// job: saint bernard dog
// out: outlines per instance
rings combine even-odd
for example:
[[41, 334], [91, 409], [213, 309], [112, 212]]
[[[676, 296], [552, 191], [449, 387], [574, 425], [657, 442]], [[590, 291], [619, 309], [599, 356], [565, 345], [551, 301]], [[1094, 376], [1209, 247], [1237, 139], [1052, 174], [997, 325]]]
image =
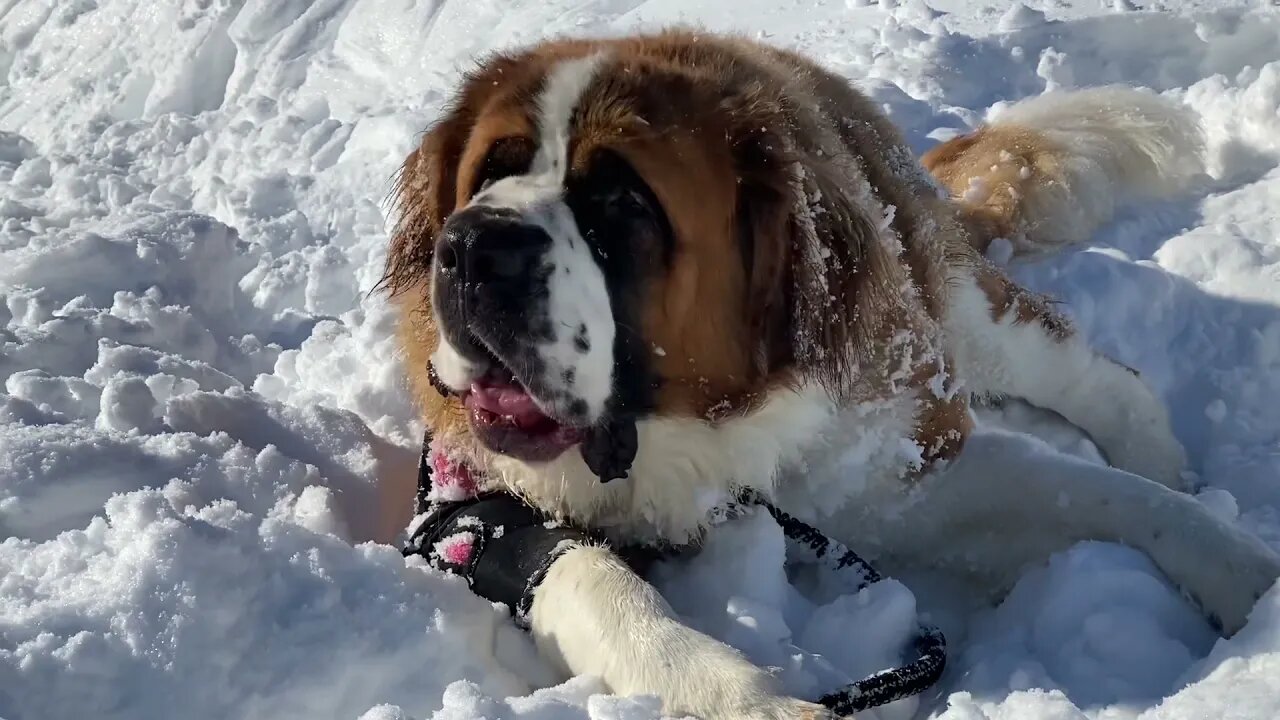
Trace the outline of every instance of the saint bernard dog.
[[[1158, 96], [1118, 87], [1050, 93], [1010, 106], [992, 122], [916, 157], [880, 109], [843, 79], [792, 52], [739, 38], [677, 30], [622, 38], [555, 40], [491, 58], [466, 76], [452, 104], [404, 162], [396, 190], [398, 214], [383, 281], [401, 314], [403, 357], [434, 442], [456, 460], [550, 516], [599, 530], [616, 543], [695, 544], [717, 508], [742, 488], [757, 491], [892, 570], [924, 566], [953, 570], [999, 594], [1029, 565], [1084, 539], [1123, 542], [1142, 551], [1229, 635], [1280, 574], [1276, 555], [1184, 493], [1184, 456], [1161, 402], [1133, 370], [1093, 350], [1051, 302], [1014, 284], [983, 252], [995, 240], [1025, 256], [1087, 239], [1124, 198], [1170, 194], [1199, 173], [1202, 138], [1197, 120]], [[528, 620], [539, 649], [567, 673], [599, 675], [617, 694], [656, 694], [668, 713], [713, 718], [823, 717], [823, 707], [781, 694], [772, 675], [727, 646], [680, 623], [664, 599], [603, 543], [583, 543], [555, 556], [534, 593]], [[1010, 396], [1058, 414], [1092, 438], [1111, 467], [1056, 457], [1011, 433], [974, 432], [973, 405]]]

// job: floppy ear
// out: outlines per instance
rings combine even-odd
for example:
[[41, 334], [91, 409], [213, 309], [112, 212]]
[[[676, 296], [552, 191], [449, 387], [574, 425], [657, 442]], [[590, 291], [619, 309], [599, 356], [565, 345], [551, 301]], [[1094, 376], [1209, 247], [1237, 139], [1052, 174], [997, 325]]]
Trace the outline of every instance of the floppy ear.
[[510, 79], [516, 69], [528, 63], [523, 57], [499, 54], [476, 63], [476, 69], [464, 76], [459, 94], [455, 96], [438, 121], [428, 130], [418, 148], [409, 154], [397, 174], [392, 192], [393, 205], [399, 217], [389, 245], [384, 274], [377, 287], [397, 294], [425, 280], [429, 273], [436, 239], [445, 220], [456, 209], [458, 168], [473, 126], [482, 108], [490, 99], [503, 78]]
[[398, 220], [390, 241], [383, 276], [377, 287], [394, 295], [425, 279], [429, 271], [437, 235], [455, 203], [457, 167], [466, 142], [465, 119], [461, 113], [454, 111], [428, 131], [419, 147], [411, 152], [397, 173], [392, 193], [393, 204]]
[[[839, 167], [807, 157], [774, 160], [772, 172], [755, 173], [756, 182], [744, 181], [740, 209], [748, 256], [750, 322], [758, 351], [757, 370], [765, 378], [790, 369], [799, 379], [814, 378], [839, 400], [851, 391], [875, 328], [873, 322], [896, 303], [871, 278], [893, 276], [886, 248], [879, 242], [876, 226], [847, 191], [852, 184]], [[764, 147], [784, 147], [782, 141], [770, 140]]]
[[393, 189], [393, 205], [398, 217], [388, 248], [383, 276], [373, 291], [387, 291], [401, 312], [397, 330], [402, 357], [412, 389], [428, 427], [437, 436], [457, 431], [466, 421], [460, 406], [451, 402], [434, 386], [429, 359], [438, 344], [437, 330], [430, 306], [429, 278], [436, 239], [456, 200], [456, 170], [466, 139], [466, 124], [454, 111], [430, 129], [419, 146], [409, 154], [398, 172]]

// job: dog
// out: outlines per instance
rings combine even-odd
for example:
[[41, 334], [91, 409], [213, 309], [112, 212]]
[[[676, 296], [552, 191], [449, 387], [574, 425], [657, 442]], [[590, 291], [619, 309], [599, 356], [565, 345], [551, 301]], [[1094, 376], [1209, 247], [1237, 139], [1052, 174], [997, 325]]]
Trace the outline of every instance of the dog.
[[[1125, 198], [1174, 194], [1197, 175], [1203, 143], [1197, 119], [1160, 97], [1119, 86], [1048, 94], [1010, 106], [992, 122], [916, 157], [884, 114], [849, 83], [796, 53], [740, 38], [684, 29], [618, 38], [554, 40], [490, 58], [465, 77], [452, 104], [407, 157], [396, 182], [397, 218], [383, 281], [400, 314], [399, 338], [411, 385], [435, 444], [453, 461], [553, 518], [599, 530], [610, 542], [572, 544], [552, 558], [533, 594], [527, 620], [540, 651], [567, 673], [598, 675], [618, 694], [654, 693], [669, 714], [717, 718], [825, 717], [823, 707], [781, 694], [772, 676], [727, 646], [679, 623], [665, 600], [610, 549], [621, 544], [695, 545], [717, 507], [743, 488], [753, 490], [894, 568], [916, 565], [952, 568], [1000, 593], [1028, 565], [1085, 538], [1124, 542], [1144, 552], [1228, 634], [1242, 627], [1256, 599], [1280, 576], [1280, 562], [1264, 545], [1216, 518], [1185, 492], [1185, 459], [1162, 404], [1137, 372], [1093, 350], [1049, 300], [1018, 286], [984, 256], [994, 241], [1024, 257], [1084, 241]], [[1088, 434], [1112, 467], [1072, 462], [1046, 469], [1030, 447], [973, 431], [975, 404], [1008, 396], [1053, 411]]]

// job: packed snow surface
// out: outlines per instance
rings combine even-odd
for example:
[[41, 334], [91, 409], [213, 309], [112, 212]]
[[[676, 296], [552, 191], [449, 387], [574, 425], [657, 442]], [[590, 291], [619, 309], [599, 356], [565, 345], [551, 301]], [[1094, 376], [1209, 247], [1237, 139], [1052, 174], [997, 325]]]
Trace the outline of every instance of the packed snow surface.
[[[1280, 548], [1280, 10], [1270, 0], [1034, 0], [1028, 4], [930, 0], [0, 0], [0, 538], [0, 717], [10, 720], [217, 718], [642, 720], [659, 716], [656, 699], [612, 697], [590, 676], [559, 682], [503, 611], [471, 595], [462, 583], [401, 558], [395, 544], [408, 516], [419, 432], [392, 342], [392, 314], [373, 288], [386, 240], [388, 179], [477, 53], [564, 33], [616, 33], [680, 22], [741, 31], [805, 51], [858, 84], [893, 116], [919, 151], [977, 122], [1002, 103], [1053, 89], [1124, 81], [1186, 102], [1205, 117], [1211, 175], [1187, 198], [1129, 209], [1087, 245], [1015, 270], [1021, 280], [1058, 296], [1100, 348], [1144, 373], [1169, 403], [1210, 507]], [[783, 571], [783, 536], [765, 515], [722, 526], [702, 555], [661, 566], [653, 577], [687, 621], [777, 668], [790, 692], [807, 698], [893, 663], [920, 613], [946, 626], [954, 652], [939, 692], [867, 714], [890, 720], [1260, 719], [1280, 718], [1280, 588], [1263, 598], [1243, 632], [1221, 641], [1140, 554], [1119, 546], [1086, 542], [1029, 571], [998, 608], [952, 602], [944, 582], [926, 577], [886, 581], [857, 594], [806, 592]], [[1066, 452], [1091, 453], [1078, 437], [1016, 406], [992, 421], [1039, 432]]]

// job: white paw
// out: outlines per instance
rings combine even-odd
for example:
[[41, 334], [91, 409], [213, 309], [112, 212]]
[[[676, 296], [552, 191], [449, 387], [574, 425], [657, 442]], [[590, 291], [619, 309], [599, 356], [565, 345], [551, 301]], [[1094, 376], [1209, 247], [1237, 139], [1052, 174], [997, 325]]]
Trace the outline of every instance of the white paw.
[[1280, 576], [1280, 556], [1255, 538], [1231, 527], [1226, 541], [1210, 556], [1203, 561], [1208, 565], [1206, 581], [1192, 591], [1191, 595], [1227, 638], [1232, 636], [1246, 625], [1258, 600], [1275, 585]]
[[1145, 490], [1136, 485], [1123, 491], [1133, 503], [1123, 522], [1126, 528], [1119, 536], [1145, 550], [1160, 569], [1196, 603], [1213, 624], [1228, 638], [1245, 626], [1258, 600], [1274, 586], [1280, 577], [1280, 556], [1257, 537], [1230, 521], [1224, 520], [1193, 497], [1152, 488]]
[[1144, 477], [1181, 492], [1189, 491], [1188, 483], [1183, 474], [1186, 464], [1186, 452], [1173, 433], [1167, 410], [1161, 400], [1143, 386], [1138, 391], [1116, 400], [1124, 404], [1120, 409], [1125, 416], [1120, 428], [1104, 437], [1094, 437], [1112, 466]]
[[1190, 488], [1183, 472], [1186, 466], [1185, 451], [1166, 423], [1142, 428], [1134, 427], [1132, 436], [1119, 445], [1103, 448], [1109, 461], [1113, 466], [1157, 482], [1176, 491], [1187, 492]]

